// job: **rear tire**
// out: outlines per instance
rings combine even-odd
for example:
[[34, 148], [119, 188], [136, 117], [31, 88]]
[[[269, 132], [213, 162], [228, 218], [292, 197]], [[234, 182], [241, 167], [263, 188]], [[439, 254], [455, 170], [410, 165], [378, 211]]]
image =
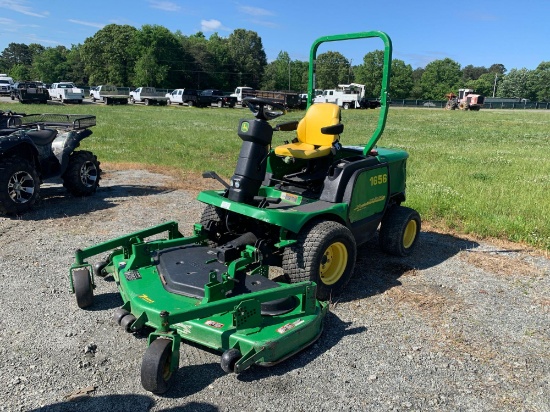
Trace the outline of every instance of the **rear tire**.
[[401, 206], [393, 206], [385, 215], [382, 220], [379, 235], [379, 242], [380, 246], [383, 251], [392, 255], [403, 257], [411, 254], [418, 241], [418, 237], [421, 227], [421, 219], [419, 214], [413, 209]]
[[317, 283], [317, 298], [321, 300], [329, 300], [333, 296], [341, 292], [350, 279], [353, 272], [356, 258], [356, 245], [355, 240], [350, 230], [341, 224], [333, 221], [323, 221], [308, 223], [300, 232], [297, 237], [298, 242], [284, 249], [282, 267], [285, 274], [289, 279], [291, 283], [295, 283], [309, 280]]
[[40, 179], [34, 165], [26, 159], [14, 157], [4, 160], [0, 165], [0, 212], [6, 214], [20, 214], [29, 210], [39, 198], [40, 183]]
[[144, 389], [155, 394], [162, 394], [168, 391], [172, 384], [176, 375], [176, 371], [171, 371], [170, 369], [173, 354], [172, 349], [172, 341], [167, 339], [156, 338], [147, 349], [142, 360], [141, 371], [141, 382]]
[[75, 196], [88, 196], [94, 193], [99, 185], [100, 176], [101, 174], [100, 163], [92, 152], [86, 151], [74, 151], [69, 158], [69, 163], [65, 172], [62, 177], [64, 186], [69, 192]]

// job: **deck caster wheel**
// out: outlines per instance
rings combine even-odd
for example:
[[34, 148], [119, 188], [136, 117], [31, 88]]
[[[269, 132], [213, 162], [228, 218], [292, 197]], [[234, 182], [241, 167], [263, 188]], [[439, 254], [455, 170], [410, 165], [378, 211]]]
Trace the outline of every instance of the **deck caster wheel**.
[[120, 325], [126, 332], [131, 333], [136, 331], [136, 330], [132, 328], [132, 324], [137, 320], [136, 317], [131, 314], [126, 314], [128, 315], [123, 316], [120, 321]]
[[169, 389], [176, 375], [175, 371], [171, 371], [171, 363], [173, 354], [172, 349], [172, 341], [167, 339], [156, 338], [147, 349], [142, 360], [141, 371], [141, 382], [144, 389], [156, 394], [163, 394]]
[[108, 260], [104, 260], [99, 262], [98, 262], [93, 265], [93, 270], [94, 276], [103, 277], [104, 277], [108, 274], [102, 270], [109, 264], [109, 261]]
[[243, 356], [239, 350], [233, 348], [225, 351], [221, 357], [221, 368], [227, 373], [231, 373], [235, 372], [235, 363]]
[[93, 303], [93, 289], [89, 270], [86, 268], [75, 269], [72, 273], [73, 279], [73, 285], [75, 293], [77, 304], [80, 308], [85, 308], [89, 306]]
[[121, 322], [124, 317], [131, 314], [130, 313], [130, 312], [122, 308], [118, 308], [114, 310], [113, 316], [113, 320], [119, 325], [121, 325]]

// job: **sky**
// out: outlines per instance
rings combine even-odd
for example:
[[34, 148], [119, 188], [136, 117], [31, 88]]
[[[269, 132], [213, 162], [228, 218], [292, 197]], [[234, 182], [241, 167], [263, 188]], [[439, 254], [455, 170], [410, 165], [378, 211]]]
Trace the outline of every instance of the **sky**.
[[[269, 61], [275, 60], [280, 51], [288, 52], [292, 60], [308, 61], [311, 44], [321, 36], [377, 30], [386, 32], [393, 42], [393, 59], [400, 59], [414, 68], [422, 67], [434, 60], [450, 58], [464, 66], [468, 65], [489, 67], [493, 64], [503, 64], [507, 70], [526, 68], [533, 71], [542, 61], [550, 61], [550, 0], [482, 0], [474, 2], [430, 0], [412, 0], [298, 1], [280, 0], [269, 2], [222, 0], [110, 0], [71, 1], [61, 0], [0, 0], [0, 53], [11, 43], [39, 43], [46, 47], [65, 46], [82, 43], [107, 24], [127, 24], [138, 28], [146, 24], [163, 26], [174, 32], [178, 30], [187, 36], [202, 31], [207, 38], [214, 32], [223, 37], [229, 36], [233, 30], [240, 28], [257, 32], [260, 37]], [[317, 54], [330, 50], [340, 52], [355, 65], [360, 64], [365, 54], [373, 50], [382, 49], [382, 43], [377, 39], [322, 44]]]

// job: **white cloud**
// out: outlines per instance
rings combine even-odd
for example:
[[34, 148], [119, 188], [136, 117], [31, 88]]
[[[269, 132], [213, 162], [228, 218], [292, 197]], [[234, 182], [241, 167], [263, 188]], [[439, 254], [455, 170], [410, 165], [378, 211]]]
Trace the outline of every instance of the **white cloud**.
[[34, 11], [30, 7], [26, 5], [27, 1], [23, 0], [0, 0], [0, 8], [3, 8], [24, 14], [30, 16], [43, 18], [47, 16], [49, 13], [45, 11], [39, 13]]
[[149, 3], [152, 8], [158, 9], [171, 12], [177, 11], [181, 9], [181, 7], [173, 2], [165, 1], [150, 0]]
[[253, 24], [266, 27], [269, 28], [276, 28], [281, 27], [276, 23], [268, 21], [255, 19], [248, 20]]
[[256, 16], [271, 16], [275, 15], [274, 13], [268, 10], [260, 8], [248, 6], [240, 6], [239, 9], [242, 12], [249, 15]]
[[76, 24], [92, 27], [101, 29], [106, 25], [99, 23], [89, 22], [85, 21], [72, 19], [68, 19], [68, 21], [73, 23]]
[[39, 37], [35, 34], [31, 33], [23, 35], [25, 36], [23, 37], [29, 40], [26, 40], [30, 43], [37, 43], [42, 44], [47, 43], [45, 44], [61, 45], [62, 43], [58, 41]]
[[220, 21], [213, 19], [209, 20], [201, 20], [201, 31], [204, 32], [211, 32], [219, 30], [228, 31], [230, 31], [230, 29], [222, 25]]

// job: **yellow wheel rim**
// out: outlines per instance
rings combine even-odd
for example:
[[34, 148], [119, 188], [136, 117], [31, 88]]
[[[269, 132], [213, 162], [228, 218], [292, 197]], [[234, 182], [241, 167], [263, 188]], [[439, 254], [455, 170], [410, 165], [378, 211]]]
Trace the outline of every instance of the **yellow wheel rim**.
[[320, 278], [323, 283], [327, 285], [331, 285], [335, 283], [340, 279], [344, 272], [348, 261], [348, 251], [344, 244], [340, 242], [335, 242], [326, 249], [323, 255], [320, 266]]
[[410, 248], [414, 242], [416, 237], [417, 231], [417, 222], [414, 220], [410, 220], [407, 224], [407, 225], [404, 232], [403, 239], [403, 247], [406, 249]]

